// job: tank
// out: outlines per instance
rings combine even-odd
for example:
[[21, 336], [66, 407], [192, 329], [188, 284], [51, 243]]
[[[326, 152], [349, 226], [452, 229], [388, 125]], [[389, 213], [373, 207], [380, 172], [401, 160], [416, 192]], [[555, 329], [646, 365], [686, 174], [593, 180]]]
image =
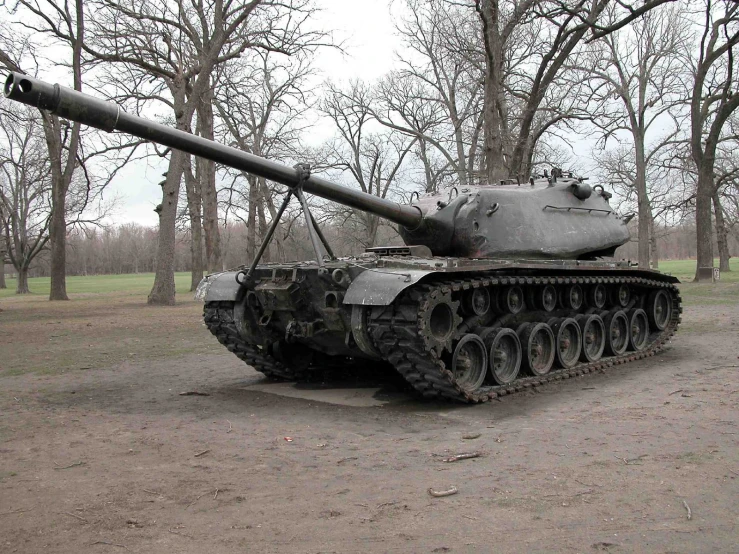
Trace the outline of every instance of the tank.
[[[467, 402], [479, 402], [654, 355], [664, 347], [680, 324], [681, 304], [676, 278], [624, 261], [609, 259], [617, 247], [629, 241], [628, 220], [609, 206], [610, 193], [558, 168], [523, 183], [514, 181], [451, 188], [435, 193], [414, 195], [406, 205], [348, 188], [311, 174], [308, 163], [290, 167], [127, 113], [115, 104], [17, 73], [10, 73], [3, 88], [6, 97], [109, 132], [118, 131], [193, 154], [286, 185], [289, 189], [252, 263], [203, 278], [195, 295], [204, 302], [204, 319], [209, 330], [228, 350], [272, 380], [307, 380], [327, 367], [349, 372], [360, 362], [390, 364], [422, 397]], [[370, 248], [358, 257], [336, 258], [308, 208], [304, 192], [378, 215], [396, 224], [405, 244]], [[301, 204], [316, 260], [284, 263], [258, 263], [292, 197]]]

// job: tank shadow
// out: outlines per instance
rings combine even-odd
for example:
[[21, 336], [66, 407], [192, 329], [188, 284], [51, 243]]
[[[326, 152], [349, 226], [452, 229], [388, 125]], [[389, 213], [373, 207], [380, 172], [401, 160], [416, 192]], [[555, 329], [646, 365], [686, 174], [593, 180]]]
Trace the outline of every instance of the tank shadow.
[[345, 368], [335, 366], [328, 368], [317, 368], [310, 380], [298, 382], [277, 382], [264, 379], [246, 386], [244, 390], [257, 391], [282, 396], [357, 407], [364, 407], [407, 402], [414, 399], [413, 390], [391, 366], [383, 364], [367, 364]]

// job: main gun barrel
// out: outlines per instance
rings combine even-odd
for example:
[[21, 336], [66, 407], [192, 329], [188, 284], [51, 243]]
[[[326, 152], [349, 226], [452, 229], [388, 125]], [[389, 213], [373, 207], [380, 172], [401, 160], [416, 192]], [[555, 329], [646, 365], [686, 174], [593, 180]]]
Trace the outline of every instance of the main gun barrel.
[[[291, 187], [296, 187], [301, 181], [301, 173], [296, 169], [198, 136], [127, 113], [117, 105], [56, 84], [52, 84], [18, 73], [10, 73], [5, 82], [4, 93], [7, 98], [48, 111], [61, 117], [109, 132], [117, 131], [170, 147]], [[398, 203], [340, 185], [319, 177], [312, 175], [302, 182], [303, 191], [358, 209], [370, 212], [410, 229], [418, 227], [424, 221], [420, 208]]]

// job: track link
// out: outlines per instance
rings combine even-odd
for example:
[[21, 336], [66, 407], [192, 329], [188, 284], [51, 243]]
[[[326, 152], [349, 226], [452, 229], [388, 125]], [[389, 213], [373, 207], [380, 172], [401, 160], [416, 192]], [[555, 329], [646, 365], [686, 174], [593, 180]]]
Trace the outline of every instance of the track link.
[[[679, 326], [682, 308], [679, 292], [675, 285], [655, 280], [633, 277], [525, 277], [512, 276], [506, 277], [446, 281], [413, 287], [392, 305], [371, 310], [368, 316], [368, 328], [377, 348], [413, 387], [426, 398], [451, 400], [469, 403], [483, 402], [501, 396], [541, 386], [547, 383], [579, 376], [651, 356], [660, 351]], [[650, 289], [663, 288], [671, 294], [673, 303], [672, 317], [664, 331], [651, 334], [649, 343], [643, 351], [627, 352], [622, 355], [602, 358], [592, 363], [581, 363], [570, 369], [554, 369], [545, 375], [533, 377], [522, 377], [507, 385], [491, 386], [485, 385], [472, 392], [462, 389], [456, 384], [452, 373], [440, 358], [438, 349], [425, 338], [419, 313], [437, 296], [477, 287], [544, 285], [565, 285], [572, 284], [587, 285], [600, 284], [625, 284]]]

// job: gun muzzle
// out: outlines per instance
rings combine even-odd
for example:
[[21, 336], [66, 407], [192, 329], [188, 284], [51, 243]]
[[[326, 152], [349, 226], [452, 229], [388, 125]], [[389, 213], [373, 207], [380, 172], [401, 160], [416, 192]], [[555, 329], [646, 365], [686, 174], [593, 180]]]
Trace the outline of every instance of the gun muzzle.
[[109, 132], [115, 130], [120, 112], [120, 108], [116, 105], [55, 84], [50, 84], [29, 76], [14, 72], [8, 75], [4, 88], [5, 97], [34, 107], [48, 111], [63, 118], [79, 122]]

